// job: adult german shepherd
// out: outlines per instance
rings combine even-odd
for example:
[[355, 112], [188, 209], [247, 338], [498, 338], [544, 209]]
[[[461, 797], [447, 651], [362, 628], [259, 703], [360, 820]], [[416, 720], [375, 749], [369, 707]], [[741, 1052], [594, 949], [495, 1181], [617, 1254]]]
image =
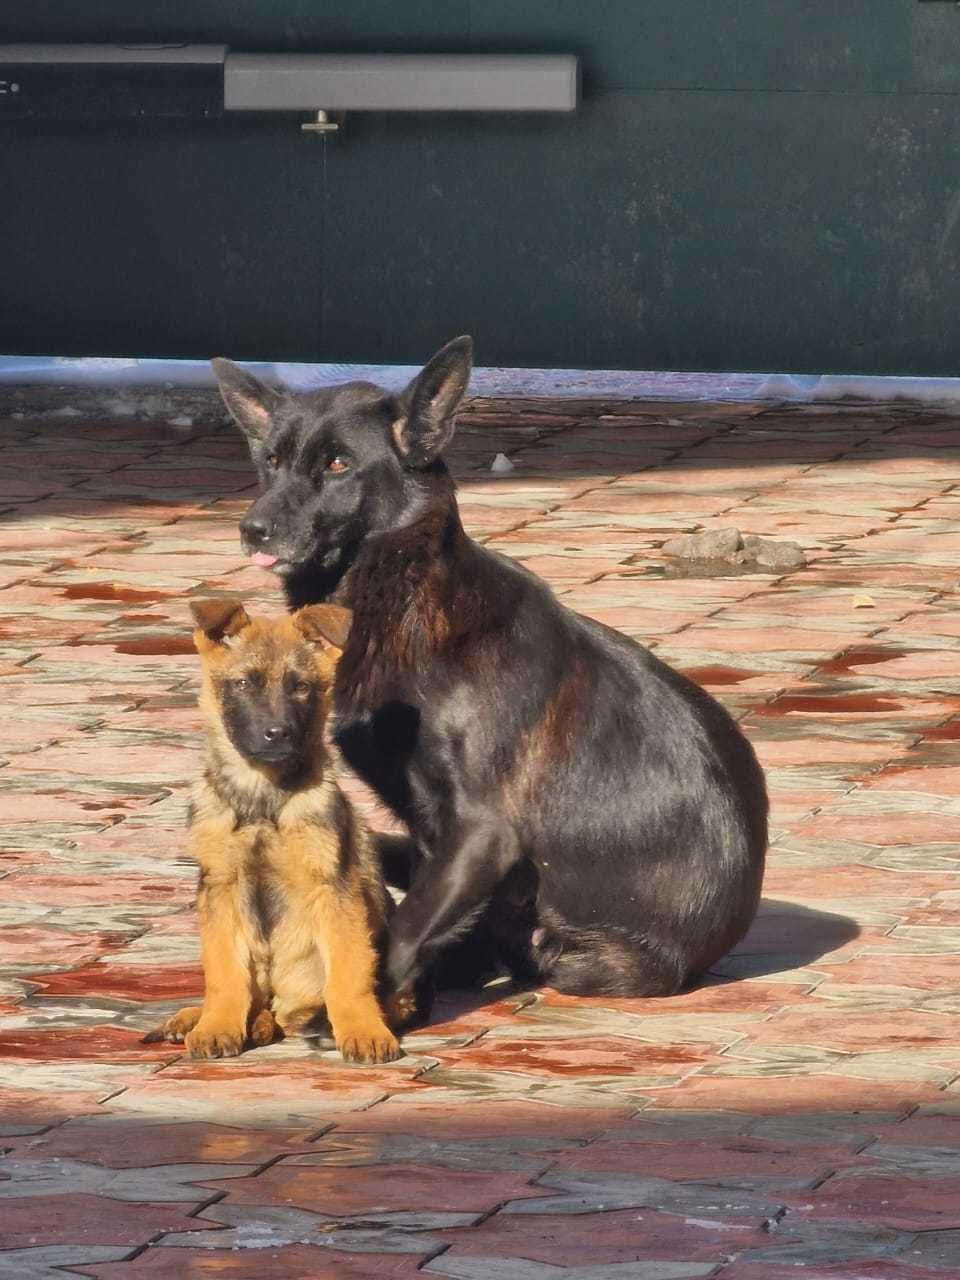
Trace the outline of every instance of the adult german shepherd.
[[758, 905], [767, 836], [764, 777], [748, 742], [720, 704], [631, 639], [562, 607], [545, 584], [513, 561], [478, 545], [464, 533], [444, 453], [471, 371], [472, 341], [462, 336], [443, 347], [400, 395], [361, 381], [298, 396], [267, 387], [225, 359], [212, 362], [226, 405], [247, 439], [263, 488], [241, 523], [242, 540], [254, 561], [280, 575], [290, 609], [332, 599], [353, 610], [353, 624], [335, 679], [336, 740], [348, 762], [410, 830], [417, 851], [408, 891], [390, 926], [385, 972], [397, 990], [419, 976], [448, 944], [470, 932], [494, 934], [498, 958], [517, 978], [584, 995], [657, 996], [677, 992], [722, 956], [747, 931]]

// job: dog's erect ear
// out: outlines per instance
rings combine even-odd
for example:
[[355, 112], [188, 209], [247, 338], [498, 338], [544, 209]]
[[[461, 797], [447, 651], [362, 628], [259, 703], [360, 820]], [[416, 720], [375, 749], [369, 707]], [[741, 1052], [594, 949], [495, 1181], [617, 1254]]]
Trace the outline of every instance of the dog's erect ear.
[[328, 604], [317, 604], [304, 607], [297, 611], [292, 618], [294, 625], [307, 640], [324, 648], [342, 652], [346, 644], [352, 619], [352, 611], [339, 606]]
[[190, 609], [197, 625], [195, 640], [199, 649], [223, 645], [231, 638], [250, 625], [250, 619], [242, 603], [235, 600], [217, 599], [191, 600]]
[[393, 425], [394, 441], [407, 464], [416, 467], [426, 466], [442, 452], [453, 435], [455, 414], [468, 385], [472, 367], [473, 344], [470, 336], [461, 336], [452, 340], [437, 352], [405, 390], [401, 398], [404, 413]]
[[264, 384], [229, 360], [219, 357], [210, 361], [223, 399], [232, 417], [248, 439], [255, 443], [261, 440], [282, 397], [279, 391]]

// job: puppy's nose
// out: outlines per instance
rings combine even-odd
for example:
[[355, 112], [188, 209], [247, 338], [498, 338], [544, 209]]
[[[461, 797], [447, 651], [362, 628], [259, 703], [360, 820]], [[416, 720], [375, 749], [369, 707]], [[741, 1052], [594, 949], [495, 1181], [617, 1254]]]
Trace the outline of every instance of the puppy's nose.
[[272, 525], [265, 518], [253, 516], [247, 516], [240, 524], [241, 535], [250, 545], [260, 545], [269, 540], [273, 531]]
[[275, 725], [264, 729], [263, 736], [266, 742], [272, 745], [281, 744], [289, 739], [289, 731], [284, 725]]

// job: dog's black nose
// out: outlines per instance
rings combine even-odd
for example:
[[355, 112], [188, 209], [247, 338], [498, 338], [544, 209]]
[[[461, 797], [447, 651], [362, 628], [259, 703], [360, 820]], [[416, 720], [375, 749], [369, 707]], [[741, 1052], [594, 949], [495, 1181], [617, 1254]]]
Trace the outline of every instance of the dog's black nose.
[[263, 518], [247, 516], [240, 524], [241, 534], [248, 544], [258, 545], [267, 541], [273, 532], [271, 524]]
[[288, 729], [284, 726], [280, 725], [276, 725], [264, 729], [263, 736], [266, 742], [272, 745], [280, 744], [288, 740], [290, 735]]

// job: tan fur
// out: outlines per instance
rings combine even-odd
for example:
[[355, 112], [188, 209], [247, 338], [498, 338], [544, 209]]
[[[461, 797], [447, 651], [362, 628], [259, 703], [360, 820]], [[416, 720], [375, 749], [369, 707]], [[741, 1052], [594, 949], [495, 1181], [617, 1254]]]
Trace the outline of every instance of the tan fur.
[[[200, 700], [207, 726], [207, 772], [195, 788], [189, 847], [200, 868], [198, 906], [205, 987], [203, 1006], [183, 1009], [146, 1038], [183, 1042], [193, 1057], [235, 1056], [248, 1044], [268, 1043], [276, 1034], [312, 1029], [326, 1016], [345, 1061], [382, 1062], [401, 1056], [397, 1039], [387, 1025], [375, 992], [379, 950], [390, 905], [373, 845], [363, 823], [338, 788], [323, 734], [338, 648], [316, 632], [318, 605], [275, 621], [249, 620], [243, 611], [225, 619], [223, 602], [202, 602], [193, 608], [201, 626], [194, 638], [203, 660], [203, 686]], [[231, 743], [221, 716], [218, 688], [224, 678], [256, 669], [269, 681], [292, 666], [321, 687], [311, 728], [309, 767], [296, 786], [283, 787], [274, 768], [247, 760]], [[402, 996], [390, 1004], [394, 1026], [414, 1013], [412, 997]], [[270, 905], [264, 920], [258, 903]], [[335, 626], [325, 631], [342, 639]]]

